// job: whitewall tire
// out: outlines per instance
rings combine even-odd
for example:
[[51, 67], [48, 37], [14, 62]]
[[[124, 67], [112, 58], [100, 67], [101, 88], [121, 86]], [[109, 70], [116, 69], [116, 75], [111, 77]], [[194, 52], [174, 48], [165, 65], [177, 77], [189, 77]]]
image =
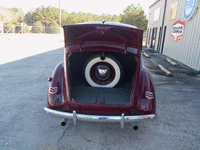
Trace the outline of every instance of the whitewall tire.
[[88, 60], [85, 66], [84, 72], [85, 78], [89, 85], [93, 87], [100, 87], [107, 88], [111, 88], [118, 84], [122, 76], [122, 68], [119, 62], [114, 58], [110, 57], [106, 57], [103, 59], [102, 60], [100, 56], [96, 57], [93, 57]]

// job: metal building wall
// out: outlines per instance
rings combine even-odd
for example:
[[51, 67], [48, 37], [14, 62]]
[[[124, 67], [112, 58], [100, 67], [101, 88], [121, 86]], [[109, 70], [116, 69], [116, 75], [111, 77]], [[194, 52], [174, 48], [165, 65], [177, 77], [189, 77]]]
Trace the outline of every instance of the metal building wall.
[[[199, 9], [196, 15], [195, 15], [193, 20], [187, 21], [184, 17], [184, 13], [183, 15], [184, 10], [184, 6], [185, 0], [168, 0], [167, 2], [167, 6], [165, 18], [165, 25], [167, 26], [167, 30], [165, 40], [163, 54], [172, 58], [196, 70], [200, 71], [200, 22], [200, 11]], [[178, 20], [180, 20], [185, 22], [185, 27], [184, 31], [183, 36], [180, 40], [176, 41], [173, 39], [171, 37], [173, 23], [174, 23]], [[169, 21], [170, 11], [171, 4], [176, 1], [178, 2], [177, 15], [175, 20], [173, 20]]]
[[[153, 28], [156, 28], [157, 26], [156, 42], [156, 46], [155, 44], [154, 50], [157, 50], [158, 37], [159, 37], [160, 28], [162, 24], [163, 15], [164, 7], [164, 0], [159, 0], [155, 2], [151, 7], [149, 12], [148, 25], [147, 31], [148, 29], [150, 30], [151, 28], [151, 34], [149, 31], [149, 36], [147, 36], [147, 40], [149, 40], [149, 42], [147, 42], [147, 47], [150, 48], [151, 42], [152, 32]], [[154, 13], [157, 8], [161, 7], [159, 8], [161, 8], [160, 11], [160, 17], [158, 21], [154, 22], [153, 21], [154, 17]]]
[[[166, 10], [165, 17], [164, 28], [165, 26], [167, 27], [165, 37], [164, 45], [163, 50], [163, 54], [172, 58], [194, 69], [198, 71], [200, 71], [200, 21], [200, 14], [199, 9], [193, 20], [187, 21], [185, 20], [183, 12], [184, 12], [184, 8], [185, 0], [167, 0]], [[164, 4], [165, 0], [160, 0], [150, 7], [150, 11], [148, 25], [148, 29], [152, 29], [156, 27], [157, 27], [156, 44], [154, 50], [158, 50], [157, 49], [159, 34], [159, 29], [162, 24], [163, 12]], [[171, 37], [172, 30], [173, 28], [173, 24], [178, 20], [180, 20], [185, 22], [185, 29], [183, 35], [183, 36], [180, 40], [176, 41]], [[171, 6], [174, 2], [178, 3], [177, 7], [177, 12], [176, 19], [170, 21], [170, 10]], [[160, 20], [155, 23], [153, 22], [154, 12], [154, 11], [161, 6], [160, 19]], [[148, 43], [147, 47], [150, 47], [151, 43]], [[152, 33], [151, 31], [151, 36], [149, 37], [152, 37]], [[161, 41], [161, 45], [163, 44]]]

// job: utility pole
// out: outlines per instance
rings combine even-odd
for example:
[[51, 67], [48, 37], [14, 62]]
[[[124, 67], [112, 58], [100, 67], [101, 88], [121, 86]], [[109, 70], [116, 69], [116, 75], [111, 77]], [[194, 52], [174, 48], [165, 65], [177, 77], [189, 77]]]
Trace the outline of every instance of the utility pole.
[[59, 1], [59, 23], [60, 29], [60, 33], [62, 33], [61, 22], [61, 5], [60, 0]]
[[60, 11], [59, 16], [59, 23], [61, 29], [61, 5], [60, 0], [59, 1], [59, 13]]

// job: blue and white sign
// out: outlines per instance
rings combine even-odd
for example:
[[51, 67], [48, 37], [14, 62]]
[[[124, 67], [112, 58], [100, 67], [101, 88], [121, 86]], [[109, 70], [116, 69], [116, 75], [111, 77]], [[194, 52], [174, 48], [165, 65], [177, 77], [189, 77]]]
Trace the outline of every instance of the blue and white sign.
[[198, 0], [185, 0], [184, 9], [184, 16], [186, 20], [190, 20], [196, 13], [197, 9]]

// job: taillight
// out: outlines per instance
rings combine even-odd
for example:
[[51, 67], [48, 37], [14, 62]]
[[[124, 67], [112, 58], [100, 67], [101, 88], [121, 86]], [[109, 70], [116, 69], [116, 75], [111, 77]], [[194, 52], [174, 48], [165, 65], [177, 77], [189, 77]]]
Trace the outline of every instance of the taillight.
[[143, 111], [152, 111], [152, 100], [148, 99], [141, 99], [139, 109]]

